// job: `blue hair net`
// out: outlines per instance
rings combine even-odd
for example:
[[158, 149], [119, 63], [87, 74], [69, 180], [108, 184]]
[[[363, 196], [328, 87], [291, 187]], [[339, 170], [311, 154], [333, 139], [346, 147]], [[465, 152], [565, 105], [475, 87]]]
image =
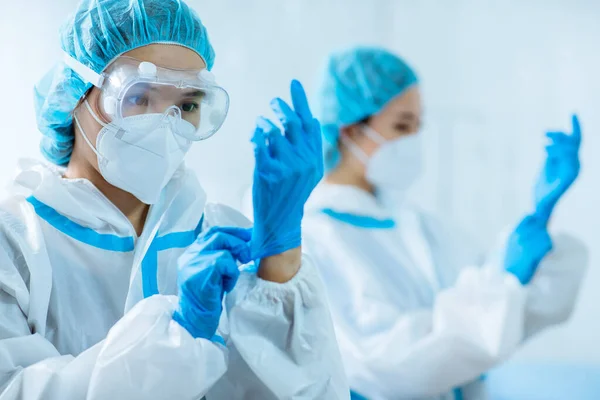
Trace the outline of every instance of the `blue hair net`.
[[[197, 14], [181, 0], [82, 0], [75, 12], [62, 27], [60, 33], [62, 48], [67, 54], [98, 73], [104, 71], [108, 65], [122, 54], [134, 49], [155, 43], [161, 43], [181, 45], [197, 52], [205, 60], [208, 70], [212, 68], [215, 55], [205, 28]], [[41, 146], [42, 154], [50, 161], [59, 165], [67, 164], [70, 158], [74, 139], [73, 120], [72, 113], [79, 102], [91, 86], [64, 63], [58, 63], [35, 87], [35, 103], [38, 127], [43, 135]]]
[[372, 47], [357, 47], [334, 53], [329, 56], [318, 95], [318, 115], [321, 122], [324, 141], [325, 165], [328, 170], [334, 168], [339, 161], [338, 139], [341, 127], [357, 123], [381, 111], [389, 101], [393, 99], [418, 82], [416, 74], [402, 59], [383, 49]]

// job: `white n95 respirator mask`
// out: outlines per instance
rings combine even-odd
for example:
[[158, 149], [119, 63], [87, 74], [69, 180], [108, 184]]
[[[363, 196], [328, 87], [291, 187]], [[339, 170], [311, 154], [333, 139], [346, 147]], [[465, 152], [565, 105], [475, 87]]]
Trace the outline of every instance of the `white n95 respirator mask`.
[[145, 204], [154, 204], [158, 202], [162, 191], [182, 163], [186, 154], [191, 146], [191, 141], [173, 132], [194, 127], [172, 126], [190, 123], [182, 119], [168, 114], [144, 114], [126, 117], [126, 128], [114, 123], [106, 123], [101, 120], [92, 109], [86, 99], [85, 106], [95, 120], [103, 127], [99, 133], [94, 148], [75, 114], [75, 121], [84, 139], [97, 156], [100, 172], [107, 182], [133, 195]]
[[366, 178], [375, 188], [378, 193], [393, 192], [397, 194], [402, 194], [408, 190], [420, 176], [423, 168], [422, 151], [422, 140], [420, 132], [390, 140], [386, 140], [377, 132], [367, 125], [363, 125], [362, 130], [370, 139], [379, 144], [379, 148], [370, 157], [358, 146], [348, 138], [343, 138], [343, 142], [349, 149], [366, 167]]

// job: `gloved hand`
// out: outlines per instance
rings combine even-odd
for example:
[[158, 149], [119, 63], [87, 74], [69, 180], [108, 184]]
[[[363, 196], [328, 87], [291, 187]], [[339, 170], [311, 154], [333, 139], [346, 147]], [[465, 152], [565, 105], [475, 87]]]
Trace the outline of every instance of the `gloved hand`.
[[301, 223], [304, 205], [312, 191], [323, 176], [322, 148], [320, 123], [312, 116], [304, 90], [298, 80], [291, 83], [291, 94], [294, 111], [280, 98], [272, 100], [271, 106], [284, 128], [284, 136], [278, 127], [270, 121], [262, 117], [258, 119], [252, 142], [254, 143], [256, 164], [254, 172], [253, 189], [254, 226], [251, 245], [253, 258], [257, 259], [279, 254], [300, 246], [301, 242]]
[[573, 131], [571, 135], [560, 132], [548, 132], [547, 136], [550, 140], [550, 144], [546, 146], [547, 154], [547, 158], [543, 169], [535, 186], [535, 212], [542, 220], [547, 222], [556, 204], [562, 196], [572, 184], [578, 176], [580, 168], [580, 163], [578, 154], [581, 142], [581, 132], [579, 122], [577, 116], [573, 115], [572, 119]]
[[173, 319], [186, 329], [194, 338], [212, 339], [217, 331], [222, 310], [222, 303], [225, 292], [232, 291], [239, 277], [238, 260], [243, 264], [251, 262], [249, 242], [251, 237], [251, 231], [247, 229], [235, 228], [221, 228], [215, 227], [200, 235], [195, 242], [183, 253], [178, 262], [179, 309], [173, 314]]
[[506, 271], [516, 276], [523, 285], [528, 284], [533, 277], [542, 259], [549, 253], [552, 248], [552, 244], [550, 236], [547, 231], [546, 222], [537, 215], [525, 217], [520, 223], [512, 234], [508, 238], [504, 264]]

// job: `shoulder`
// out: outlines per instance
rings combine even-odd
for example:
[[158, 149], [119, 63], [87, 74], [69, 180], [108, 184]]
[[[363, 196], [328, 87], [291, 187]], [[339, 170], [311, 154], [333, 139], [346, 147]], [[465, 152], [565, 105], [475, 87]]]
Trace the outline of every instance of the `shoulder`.
[[10, 239], [25, 239], [31, 236], [38, 225], [35, 216], [35, 211], [32, 205], [23, 196], [11, 196], [0, 201], [0, 240], [3, 244]]
[[31, 259], [30, 255], [38, 254], [43, 247], [43, 243], [37, 243], [41, 237], [38, 227], [38, 223], [32, 206], [24, 197], [14, 196], [0, 201], [0, 277], [0, 284], [18, 291], [18, 282], [29, 282], [30, 276], [28, 263]]
[[401, 212], [407, 213], [410, 215], [414, 215], [419, 221], [422, 227], [426, 232], [439, 238], [454, 242], [462, 242], [477, 243], [477, 238], [458, 223], [451, 218], [427, 211], [411, 205], [404, 208]]

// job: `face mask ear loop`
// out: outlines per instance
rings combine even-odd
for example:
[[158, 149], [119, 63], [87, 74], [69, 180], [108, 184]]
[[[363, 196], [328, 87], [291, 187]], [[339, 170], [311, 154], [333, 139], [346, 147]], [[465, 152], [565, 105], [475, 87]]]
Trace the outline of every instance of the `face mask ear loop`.
[[95, 120], [98, 123], [103, 127], [107, 127], [107, 124], [102, 121], [92, 109], [87, 99], [85, 99], [84, 103], [88, 111]]
[[384, 145], [387, 141], [382, 135], [368, 125], [364, 124], [361, 127], [361, 129], [365, 135], [371, 139], [371, 140], [380, 145]]
[[340, 140], [344, 146], [345, 145], [355, 157], [357, 157], [360, 162], [364, 165], [366, 166], [368, 162], [369, 158], [367, 154], [355, 143], [350, 139], [344, 136], [340, 136]]

